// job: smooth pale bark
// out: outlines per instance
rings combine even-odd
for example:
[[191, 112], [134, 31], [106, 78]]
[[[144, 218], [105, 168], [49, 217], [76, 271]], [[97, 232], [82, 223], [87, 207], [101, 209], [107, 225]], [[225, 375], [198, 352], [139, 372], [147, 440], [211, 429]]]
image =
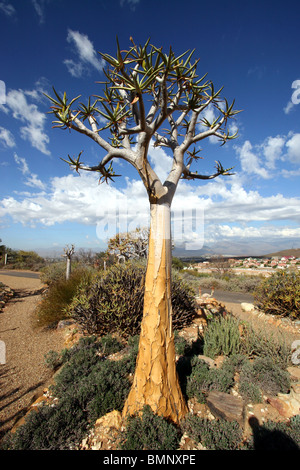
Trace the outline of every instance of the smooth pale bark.
[[66, 280], [69, 280], [71, 272], [71, 258], [69, 257], [67, 257], [66, 273]]
[[148, 261], [145, 284], [144, 307], [140, 338], [139, 349], [133, 383], [123, 411], [123, 416], [139, 413], [144, 405], [149, 405], [156, 414], [177, 423], [183, 418], [187, 411], [187, 407], [180, 387], [176, 370], [174, 339], [172, 324], [171, 289], [171, 244], [170, 221], [170, 204], [151, 204], [151, 216]]

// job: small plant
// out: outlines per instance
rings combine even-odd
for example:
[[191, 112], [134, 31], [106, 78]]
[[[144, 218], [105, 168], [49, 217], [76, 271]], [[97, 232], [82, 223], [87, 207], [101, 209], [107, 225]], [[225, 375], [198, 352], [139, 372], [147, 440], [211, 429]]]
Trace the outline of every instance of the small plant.
[[195, 356], [191, 359], [191, 372], [186, 381], [186, 394], [188, 398], [196, 397], [199, 403], [204, 403], [206, 400], [206, 393], [212, 390], [216, 390], [222, 392], [228, 392], [234, 384], [234, 375], [235, 369], [229, 361], [224, 361], [221, 368], [209, 368], [208, 364]]
[[129, 350], [122, 360], [116, 361], [107, 359], [106, 355], [121, 349], [122, 345], [112, 337], [98, 339], [94, 337], [84, 337], [70, 349], [62, 352], [60, 359], [63, 365], [56, 377], [54, 385], [50, 389], [52, 395], [55, 399], [52, 405], [42, 405], [37, 412], [30, 412], [24, 424], [18, 428], [16, 432], [7, 438], [5, 446], [12, 450], [61, 450], [76, 449], [89, 429], [99, 417], [113, 410], [121, 410], [130, 388], [129, 373], [134, 371], [135, 351]]
[[62, 364], [61, 355], [56, 351], [51, 350], [46, 354], [44, 356], [45, 363], [47, 366], [48, 367], [54, 371]]
[[209, 450], [238, 450], [240, 447], [242, 442], [243, 432], [241, 426], [235, 421], [230, 422], [222, 419], [215, 419], [213, 420], [203, 419], [196, 415], [188, 415], [182, 425], [182, 430], [188, 434], [190, 438], [200, 443]]
[[290, 389], [290, 383], [289, 374], [278, 365], [273, 362], [272, 358], [268, 357], [259, 357], [251, 361], [245, 362], [241, 369], [240, 376], [240, 381], [239, 392], [247, 399], [252, 401], [255, 397], [256, 402], [261, 402], [261, 396], [260, 391], [270, 394], [275, 395], [279, 393], [287, 393]]
[[[115, 332], [125, 338], [139, 334], [143, 312], [145, 274], [145, 266], [127, 261], [126, 265], [122, 264], [114, 266], [107, 271], [106, 275], [95, 278], [94, 282], [84, 284], [78, 294], [73, 300], [68, 309], [68, 315], [72, 317], [90, 334], [105, 335], [110, 332]], [[190, 323], [196, 314], [193, 291], [176, 276], [173, 280], [172, 304], [173, 318], [173, 327], [179, 329]]]
[[300, 271], [281, 271], [273, 274], [259, 285], [254, 293], [255, 300], [258, 307], [267, 314], [277, 315], [290, 318], [293, 320], [300, 318]]
[[258, 421], [255, 417], [249, 418], [249, 423], [252, 428], [252, 435], [250, 439], [246, 444], [246, 450], [253, 450], [289, 451], [293, 450], [300, 451], [300, 415], [292, 416], [289, 421], [283, 422], [268, 420], [261, 427], [258, 422]]
[[192, 347], [186, 339], [179, 335], [177, 330], [174, 331], [174, 336], [175, 350], [176, 354], [183, 356], [188, 355], [192, 352]]
[[87, 270], [82, 270], [78, 270], [73, 273], [68, 280], [61, 279], [51, 284], [50, 285], [35, 313], [35, 317], [37, 325], [43, 327], [55, 327], [59, 321], [67, 318], [66, 309], [71, 302], [81, 284], [91, 278], [92, 274]]
[[122, 441], [120, 445], [121, 450], [175, 450], [178, 448], [179, 440], [179, 435], [177, 430], [173, 424], [167, 422], [164, 418], [153, 413], [153, 412], [149, 406], [144, 406], [141, 415], [128, 417], [125, 431], [122, 437]]
[[228, 356], [239, 353], [241, 346], [241, 338], [239, 328], [239, 322], [234, 317], [227, 315], [229, 316], [214, 319], [209, 323], [204, 335], [204, 343], [203, 354], [214, 359], [217, 355], [223, 355]]
[[243, 378], [240, 380], [239, 387], [239, 392], [242, 397], [248, 402], [254, 404], [258, 403], [262, 403], [263, 399], [262, 394], [258, 385], [247, 380]]

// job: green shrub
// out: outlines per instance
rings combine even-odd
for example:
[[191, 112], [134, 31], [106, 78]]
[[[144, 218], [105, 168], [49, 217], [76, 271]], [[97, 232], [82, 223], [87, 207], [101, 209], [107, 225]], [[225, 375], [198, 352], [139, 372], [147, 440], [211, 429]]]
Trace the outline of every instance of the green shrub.
[[[65, 279], [66, 275], [66, 263], [65, 261], [62, 261], [58, 262], [52, 263], [44, 267], [40, 272], [40, 280], [45, 284], [50, 285], [58, 281]], [[74, 266], [72, 266], [73, 268], [73, 272], [74, 270]]]
[[284, 422], [280, 422], [268, 420], [261, 427], [258, 422], [258, 421], [255, 417], [249, 418], [249, 423], [252, 428], [252, 435], [250, 439], [246, 444], [246, 450], [254, 450], [289, 451], [293, 450], [300, 451], [300, 415], [297, 415]]
[[6, 445], [8, 449], [17, 450], [59, 450], [76, 449], [87, 432], [89, 427], [93, 425], [96, 419], [113, 410], [122, 410], [130, 388], [129, 373], [134, 372], [135, 356], [135, 351], [128, 351], [124, 358], [118, 361], [106, 359], [106, 355], [121, 348], [121, 344], [109, 337], [98, 340], [94, 337], [85, 337], [69, 350], [64, 351], [61, 358], [63, 366], [56, 376], [55, 383], [51, 388], [51, 393], [57, 400], [51, 405], [42, 405], [37, 412], [31, 412], [26, 419], [25, 424], [19, 427], [15, 433], [10, 436]]
[[[110, 332], [115, 332], [125, 337], [132, 336], [139, 334], [143, 311], [145, 276], [145, 268], [135, 263], [129, 263], [114, 266], [102, 277], [97, 276], [93, 284], [86, 283], [68, 308], [68, 315], [75, 319], [89, 334], [97, 334], [104, 335]], [[194, 292], [175, 275], [172, 282], [172, 299], [173, 325], [176, 330], [182, 328], [191, 322], [195, 315]]]
[[203, 354], [214, 359], [217, 355], [223, 355], [228, 356], [239, 353], [241, 346], [241, 338], [239, 328], [239, 322], [235, 318], [228, 314], [226, 317], [217, 318], [212, 320], [208, 325], [204, 333], [203, 339], [204, 341]]
[[253, 404], [260, 403], [262, 403], [263, 399], [261, 391], [258, 385], [249, 381], [248, 379], [242, 378], [239, 383], [239, 392], [241, 396], [245, 399], [245, 401]]
[[188, 415], [182, 425], [183, 431], [187, 433], [191, 439], [201, 443], [203, 445], [209, 450], [238, 450], [242, 444], [243, 432], [241, 426], [235, 421], [230, 422], [223, 419], [218, 419], [210, 420], [201, 418], [196, 415]]
[[300, 271], [281, 271], [273, 274], [262, 282], [257, 288], [254, 294], [254, 298], [257, 306], [267, 314], [279, 315], [293, 319], [300, 319]]
[[269, 432], [277, 431], [287, 436], [294, 445], [292, 446], [294, 450], [296, 445], [300, 451], [300, 415], [296, 415], [291, 418], [288, 422], [275, 422], [268, 420], [264, 425], [265, 429]]
[[[45, 284], [49, 286], [53, 284], [66, 278], [66, 261], [57, 261], [59, 262], [54, 262], [44, 267], [40, 270], [40, 280]], [[88, 271], [91, 273], [95, 273], [98, 271], [91, 266], [88, 266], [82, 263], [72, 259], [72, 268], [71, 272], [74, 273], [77, 271]]]
[[69, 280], [61, 279], [49, 285], [49, 287], [42, 300], [35, 312], [35, 317], [37, 325], [44, 327], [53, 327], [61, 320], [67, 318], [66, 309], [76, 294], [78, 289], [82, 283], [90, 281], [92, 275], [90, 271], [82, 269], [83, 270], [78, 270], [72, 273]]
[[279, 393], [287, 393], [290, 389], [290, 383], [289, 374], [279, 366], [273, 362], [272, 358], [268, 357], [258, 357], [251, 362], [249, 361], [245, 362], [241, 369], [240, 376], [240, 384], [239, 389], [241, 394], [248, 400], [252, 400], [254, 395], [259, 403], [262, 399], [258, 391], [259, 390], [272, 395], [276, 395]]
[[144, 406], [141, 416], [134, 416], [128, 417], [126, 427], [122, 437], [122, 441], [120, 445], [121, 450], [175, 450], [178, 448], [179, 440], [179, 435], [177, 430], [173, 424], [169, 423], [162, 417], [154, 414], [149, 406]]
[[245, 356], [253, 358], [258, 357], [270, 357], [274, 363], [285, 369], [289, 363], [291, 355], [290, 345], [289, 345], [281, 332], [276, 331], [276, 335], [264, 328], [256, 328], [246, 323], [242, 323], [243, 329], [241, 348], [241, 351]]
[[174, 332], [174, 338], [175, 350], [176, 354], [184, 356], [192, 353], [192, 347], [187, 340], [183, 337], [179, 336], [178, 332], [176, 329]]
[[235, 368], [231, 365], [229, 361], [225, 361], [220, 368], [209, 368], [208, 364], [196, 356], [191, 359], [191, 372], [187, 378], [186, 383], [186, 394], [188, 398], [197, 398], [198, 402], [203, 403], [206, 401], [206, 393], [212, 390], [216, 390], [222, 392], [228, 392], [234, 384], [234, 376]]

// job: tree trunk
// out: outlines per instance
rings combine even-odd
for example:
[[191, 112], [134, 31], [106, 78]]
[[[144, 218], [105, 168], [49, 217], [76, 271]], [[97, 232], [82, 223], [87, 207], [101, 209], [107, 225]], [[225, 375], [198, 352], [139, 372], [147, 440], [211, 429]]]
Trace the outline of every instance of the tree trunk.
[[148, 258], [145, 286], [143, 320], [142, 320], [138, 355], [133, 383], [123, 411], [123, 415], [139, 413], [144, 405], [149, 405], [155, 413], [176, 423], [180, 421], [188, 410], [180, 388], [176, 369], [174, 339], [172, 324], [171, 289], [171, 242], [170, 205], [166, 203], [162, 204], [151, 204], [151, 217]]
[[69, 280], [71, 272], [71, 258], [69, 257], [67, 257], [66, 273], [66, 280]]

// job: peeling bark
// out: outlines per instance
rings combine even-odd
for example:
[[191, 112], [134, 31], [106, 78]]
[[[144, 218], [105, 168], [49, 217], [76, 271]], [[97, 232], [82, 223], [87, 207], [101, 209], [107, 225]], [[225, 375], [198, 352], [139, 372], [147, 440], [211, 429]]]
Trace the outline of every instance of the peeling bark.
[[180, 387], [176, 370], [174, 339], [172, 324], [171, 289], [171, 245], [170, 222], [170, 204], [163, 204], [151, 204], [151, 217], [148, 262], [145, 285], [144, 308], [140, 337], [139, 350], [133, 384], [123, 410], [123, 415], [139, 413], [144, 405], [149, 405], [155, 413], [176, 423], [180, 421], [188, 410]]

